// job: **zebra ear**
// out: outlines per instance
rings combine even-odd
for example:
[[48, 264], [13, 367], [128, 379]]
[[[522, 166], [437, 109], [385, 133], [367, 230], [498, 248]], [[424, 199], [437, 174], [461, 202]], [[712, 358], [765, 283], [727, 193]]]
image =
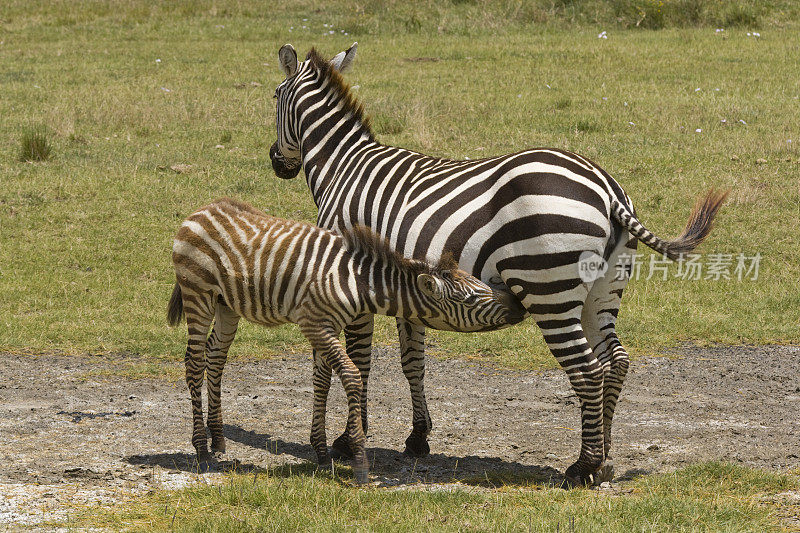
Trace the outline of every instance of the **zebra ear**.
[[297, 53], [291, 44], [285, 44], [280, 49], [278, 53], [279, 61], [282, 70], [288, 78], [292, 76], [297, 72], [298, 64]]
[[329, 61], [332, 67], [342, 73], [348, 71], [352, 64], [355, 58], [357, 49], [357, 42], [355, 42], [346, 50], [341, 52]]
[[437, 300], [441, 300], [443, 297], [443, 283], [440, 279], [425, 273], [417, 275], [417, 283], [420, 290], [425, 294]]

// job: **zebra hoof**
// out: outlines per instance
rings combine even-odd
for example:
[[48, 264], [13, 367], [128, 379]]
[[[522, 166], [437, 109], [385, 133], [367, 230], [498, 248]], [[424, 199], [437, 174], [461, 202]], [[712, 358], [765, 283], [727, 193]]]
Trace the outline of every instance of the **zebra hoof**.
[[591, 474], [586, 474], [579, 471], [579, 468], [572, 464], [566, 471], [564, 475], [564, 479], [561, 487], [568, 490], [578, 488], [591, 486], [593, 481]]
[[357, 466], [353, 465], [353, 473], [355, 484], [359, 485], [363, 485], [369, 482], [368, 468], [361, 466]]
[[607, 458], [603, 464], [593, 476], [593, 485], [598, 486], [605, 482], [612, 482], [614, 475], [614, 467], [613, 460]]
[[349, 460], [353, 458], [353, 453], [348, 439], [346, 435], [340, 435], [332, 444], [330, 451], [330, 457], [335, 460]]
[[405, 441], [406, 447], [404, 451], [405, 454], [413, 458], [419, 458], [428, 456], [430, 453], [430, 448], [426, 438], [411, 434]]
[[223, 450], [214, 450], [212, 449], [211, 455], [215, 461], [223, 461], [225, 458], [225, 451]]

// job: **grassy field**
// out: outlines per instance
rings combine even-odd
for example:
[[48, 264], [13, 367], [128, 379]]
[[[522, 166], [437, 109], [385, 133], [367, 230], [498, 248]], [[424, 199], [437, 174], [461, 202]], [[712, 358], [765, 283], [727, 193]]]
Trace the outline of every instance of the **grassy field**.
[[[800, 78], [798, 9], [793, 2], [613, 1], [499, 1], [319, 3], [281, 1], [270, 7], [248, 2], [29, 2], [10, 0], [0, 11], [0, 351], [138, 352], [154, 361], [137, 373], [159, 374], [158, 361], [181, 359], [186, 333], [165, 326], [165, 308], [171, 289], [170, 243], [180, 221], [195, 208], [220, 194], [244, 199], [276, 215], [314, 221], [315, 209], [302, 177], [287, 183], [274, 177], [266, 150], [275, 138], [273, 89], [281, 80], [276, 57], [278, 46], [290, 41], [302, 53], [313, 45], [329, 56], [359, 40], [359, 56], [349, 80], [370, 114], [379, 140], [442, 156], [475, 158], [539, 145], [566, 148], [591, 157], [616, 176], [636, 202], [641, 220], [662, 237], [679, 233], [696, 196], [713, 186], [733, 189], [715, 231], [701, 252], [762, 255], [758, 280], [680, 280], [673, 265], [666, 280], [646, 278], [651, 253], [643, 250], [643, 277], [630, 283], [619, 319], [619, 333], [634, 355], [662, 352], [677, 343], [800, 343], [800, 238], [793, 223], [800, 218]], [[496, 490], [441, 492], [352, 489], [338, 480], [308, 474], [231, 477], [230, 486], [160, 493], [115, 511], [86, 513], [77, 523], [141, 529], [234, 530], [268, 529], [445, 530], [692, 530], [757, 531], [775, 528], [786, 509], [774, 502], [774, 494], [797, 487], [797, 478], [714, 464], [630, 482], [622, 494], [570, 493], [521, 482]], [[491, 358], [514, 367], [535, 368], [554, 365], [537, 330], [530, 324], [501, 332], [481, 335], [430, 333], [431, 351], [445, 355]], [[248, 357], [309, 350], [294, 326], [270, 330], [243, 325], [230, 355]], [[378, 320], [378, 343], [396, 343], [391, 320]], [[50, 153], [45, 161], [29, 162], [35, 149]]]
[[115, 508], [81, 510], [68, 522], [57, 525], [79, 527], [93, 526], [134, 531], [513, 531], [618, 532], [643, 531], [780, 531], [781, 521], [797, 512], [780, 493], [799, 488], [797, 477], [747, 469], [727, 464], [711, 463], [691, 467], [676, 473], [644, 477], [622, 485], [615, 493], [582, 490], [566, 491], [520, 480], [507, 484], [493, 477], [460, 481], [460, 485], [417, 487], [410, 490], [353, 489], [347, 480], [313, 472], [310, 468], [281, 469], [258, 475], [232, 475], [224, 486], [197, 485], [183, 490], [160, 492]]
[[[3, 128], [0, 132], [0, 350], [132, 351], [167, 360], [181, 357], [185, 332], [166, 328], [163, 311], [171, 289], [170, 241], [181, 220], [196, 207], [221, 194], [245, 199], [278, 216], [313, 220], [316, 212], [302, 177], [288, 183], [275, 178], [266, 151], [274, 138], [273, 87], [281, 80], [275, 51], [286, 40], [303, 52], [314, 45], [330, 55], [359, 39], [359, 57], [350, 78], [382, 141], [454, 158], [487, 156], [534, 146], [558, 146], [596, 159], [622, 183], [636, 202], [641, 219], [661, 236], [679, 233], [695, 197], [711, 186], [732, 188], [731, 197], [703, 253], [762, 254], [758, 280], [680, 280], [673, 265], [668, 280], [646, 279], [651, 255], [643, 250], [643, 277], [630, 283], [619, 319], [620, 336], [634, 354], [658, 352], [680, 341], [739, 343], [800, 342], [798, 277], [800, 239], [788, 222], [800, 215], [799, 158], [798, 27], [780, 4], [757, 19], [760, 37], [748, 36], [749, 27], [730, 27], [719, 33], [711, 26], [645, 31], [613, 25], [571, 25], [562, 13], [545, 25], [512, 17], [505, 27], [476, 24], [476, 11], [495, 21], [511, 4], [460, 3], [447, 10], [422, 2], [419, 27], [399, 24], [406, 11], [390, 16], [375, 5], [360, 14], [334, 3], [317, 11], [281, 3], [268, 16], [241, 2], [222, 9], [210, 3], [188, 8], [174, 2], [148, 8], [144, 2], [104, 3], [61, 4], [12, 2], [3, 8], [0, 45]], [[530, 323], [500, 333], [476, 335], [431, 334], [432, 351], [463, 356], [493, 356], [510, 365], [527, 368], [553, 365], [538, 331]], [[293, 326], [270, 331], [244, 325], [231, 356], [247, 356], [309, 349]], [[20, 162], [23, 138], [42, 133], [51, 148], [49, 161]], [[378, 343], [394, 342], [393, 321], [379, 320]], [[427, 31], [435, 23], [451, 29]]]

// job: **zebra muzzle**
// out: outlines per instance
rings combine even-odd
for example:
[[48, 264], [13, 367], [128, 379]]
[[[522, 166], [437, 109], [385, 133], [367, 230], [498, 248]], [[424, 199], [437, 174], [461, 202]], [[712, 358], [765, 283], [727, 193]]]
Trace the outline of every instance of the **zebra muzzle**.
[[269, 153], [273, 169], [275, 173], [279, 178], [286, 179], [291, 179], [297, 176], [302, 166], [300, 159], [288, 159], [283, 156], [278, 148], [278, 144], [276, 141], [271, 147]]

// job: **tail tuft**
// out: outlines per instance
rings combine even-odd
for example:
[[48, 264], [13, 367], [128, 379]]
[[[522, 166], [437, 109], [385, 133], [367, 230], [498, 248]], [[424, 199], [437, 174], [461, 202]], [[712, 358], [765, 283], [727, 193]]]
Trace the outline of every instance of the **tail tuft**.
[[179, 285], [176, 281], [167, 309], [167, 321], [170, 326], [177, 326], [181, 321], [184, 314], [183, 310], [182, 293]]
[[655, 235], [642, 225], [626, 206], [616, 200], [612, 200], [612, 216], [633, 235], [644, 244], [658, 252], [662, 253], [672, 260], [679, 260], [681, 255], [693, 251], [708, 235], [712, 229], [715, 216], [728, 195], [729, 191], [717, 191], [712, 189], [705, 196], [697, 202], [681, 235], [673, 240], [663, 240]]
[[665, 253], [669, 258], [675, 260], [682, 254], [691, 252], [706, 238], [712, 229], [715, 216], [728, 195], [730, 191], [716, 191], [711, 189], [703, 199], [698, 200], [682, 233], [677, 239], [667, 242], [667, 249]]

